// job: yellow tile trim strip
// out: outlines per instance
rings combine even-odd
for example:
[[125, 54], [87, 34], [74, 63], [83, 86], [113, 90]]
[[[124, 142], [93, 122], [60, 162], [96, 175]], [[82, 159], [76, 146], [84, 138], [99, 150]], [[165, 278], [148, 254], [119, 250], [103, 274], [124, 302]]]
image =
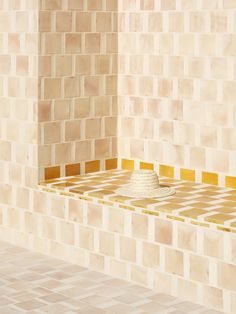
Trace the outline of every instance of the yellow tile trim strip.
[[[196, 176], [197, 170], [192, 169], [180, 168], [164, 164], [160, 164], [156, 167], [154, 163], [147, 162], [143, 161], [138, 161], [139, 169], [156, 170], [159, 174], [159, 175], [171, 178], [179, 178], [182, 180], [196, 182]], [[44, 168], [44, 176], [45, 180], [49, 180], [53, 179], [60, 178], [62, 171], [62, 167], [65, 167], [65, 176], [69, 176], [78, 175], [81, 173], [81, 165], [82, 164], [78, 163], [61, 166], [56, 166], [48, 167]], [[85, 162], [84, 165], [85, 173], [90, 173], [104, 170], [108, 170], [117, 169], [118, 165], [118, 158], [105, 159], [104, 162], [105, 169], [101, 168], [102, 164], [102, 160], [94, 160]], [[199, 171], [201, 182], [206, 184], [217, 185], [219, 184], [219, 176], [217, 173], [204, 171]], [[121, 169], [128, 170], [135, 170], [135, 164], [134, 160], [130, 159], [121, 159]], [[231, 188], [236, 189], [236, 176], [223, 176], [224, 182], [224, 186]]]
[[156, 216], [159, 216], [159, 212], [148, 210], [142, 210], [142, 213]]
[[65, 166], [65, 172], [66, 176], [68, 176], [79, 175], [80, 173], [80, 163], [75, 163], [77, 164], [69, 164]]
[[228, 176], [226, 176], [225, 179], [225, 185], [226, 187], [235, 188], [236, 190], [236, 177]]
[[182, 180], [191, 181], [195, 181], [195, 170], [187, 169], [180, 169], [180, 179]]
[[90, 161], [85, 163], [85, 173], [89, 173], [93, 172], [100, 171], [100, 161], [98, 160], [93, 160], [95, 161]]
[[118, 159], [116, 158], [112, 159], [109, 159], [105, 161], [105, 168], [106, 170], [117, 169], [118, 163]]
[[186, 220], [183, 218], [169, 215], [167, 215], [167, 218], [174, 220], [180, 221], [183, 222]]
[[195, 221], [191, 221], [191, 224], [197, 225], [198, 226], [205, 227], [209, 228], [211, 226], [209, 224], [201, 222]]
[[154, 170], [154, 164], [150, 163], [142, 162], [140, 162], [140, 169], [153, 170]]
[[58, 178], [60, 177], [60, 167], [58, 166], [54, 166], [56, 167], [48, 167], [44, 169], [44, 176], [45, 180], [48, 180]]
[[127, 205], [121, 205], [123, 204], [119, 205], [119, 207], [125, 209], [133, 211], [135, 211], [135, 208]]
[[164, 165], [160, 164], [159, 167], [159, 173], [162, 177], [163, 176], [171, 178], [174, 178], [174, 167], [166, 165]]
[[134, 170], [134, 160], [122, 159], [122, 169], [127, 170]]
[[[182, 180], [188, 181], [197, 182], [196, 177], [197, 170], [193, 169], [189, 169], [176, 167], [164, 164], [160, 164], [156, 167], [154, 163], [147, 162], [143, 161], [139, 161], [139, 169], [143, 169], [156, 170], [159, 174], [159, 175], [171, 178], [178, 178]], [[201, 171], [199, 170], [201, 181], [203, 183], [213, 185], [219, 185], [219, 174], [213, 172]], [[224, 180], [224, 186], [231, 188], [236, 188], [236, 176], [229, 176], [225, 175], [227, 176], [223, 176]], [[134, 170], [134, 160], [125, 159], [121, 159], [121, 169], [128, 170]]]
[[202, 183], [204, 183], [214, 185], [218, 185], [218, 174], [214, 173], [208, 172], [203, 171], [202, 174]]
[[[51, 179], [60, 178], [63, 172], [65, 176], [81, 175], [81, 168], [83, 163], [86, 174], [87, 173], [99, 171], [117, 169], [118, 165], [118, 158], [111, 158], [113, 159], [98, 160], [94, 160], [78, 163], [54, 166], [48, 167], [43, 168], [43, 179], [41, 180], [49, 180]], [[102, 169], [102, 165], [104, 162], [105, 168], [106, 169]]]

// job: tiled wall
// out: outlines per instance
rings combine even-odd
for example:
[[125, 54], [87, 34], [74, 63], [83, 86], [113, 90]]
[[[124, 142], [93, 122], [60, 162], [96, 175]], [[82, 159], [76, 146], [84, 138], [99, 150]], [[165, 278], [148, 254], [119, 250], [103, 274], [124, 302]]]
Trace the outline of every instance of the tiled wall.
[[[25, 165], [29, 168], [39, 166], [39, 178], [43, 179], [46, 167], [46, 178], [88, 172], [116, 166], [117, 146], [117, 114], [118, 118], [118, 154], [120, 158], [133, 159], [195, 170], [236, 175], [235, 136], [236, 109], [235, 104], [235, 22], [236, 6], [234, 1], [225, 0], [213, 1], [125, 1], [108, 0], [86, 1], [28, 1], [24, 3], [2, 0], [1, 4], [1, 65], [1, 108], [1, 159]], [[5, 176], [7, 169], [4, 164], [1, 176]], [[37, 154], [37, 128], [39, 145]], [[34, 10], [34, 16], [28, 10]], [[38, 114], [36, 106], [38, 99]]]
[[118, 66], [119, 82], [119, 137], [118, 146], [119, 154], [122, 158], [135, 159], [165, 164], [181, 168], [205, 170], [206, 171], [236, 175], [236, 140], [236, 109], [235, 105], [236, 97], [235, 69], [236, 43], [235, 30], [236, 2], [231, 0], [212, 0], [208, 1], [182, 0], [146, 0], [134, 1], [120, 0], [119, 5], [119, 50], [119, 62]]
[[[231, 34], [235, 31], [234, 16], [235, 2], [227, 0], [221, 1], [150, 1], [119, 1], [119, 30], [125, 33], [119, 33], [119, 72], [116, 68], [117, 37], [115, 25], [116, 4], [113, 0], [101, 1], [58, 0], [48, 1], [36, 1], [1, 0], [0, 5], [0, 205], [0, 238], [83, 265], [163, 291], [179, 295], [231, 313], [236, 311], [235, 281], [230, 280], [236, 276], [235, 235], [224, 232], [214, 232], [195, 226], [190, 227], [177, 221], [165, 221], [150, 215], [146, 217], [124, 210], [48, 194], [37, 190], [38, 168], [60, 166], [62, 175], [66, 172], [62, 165], [78, 163], [88, 160], [100, 160], [112, 158], [116, 154], [115, 123], [117, 96], [120, 110], [119, 152], [122, 157], [164, 162], [188, 167], [235, 173], [234, 159], [235, 85], [235, 37]], [[119, 73], [119, 92], [116, 91], [116, 73]], [[70, 171], [80, 171], [77, 164]], [[102, 32], [109, 25], [111, 31]], [[184, 26], [178, 23], [184, 17]], [[168, 262], [175, 258], [176, 264]]]
[[39, 122], [40, 137], [39, 155], [40, 179], [44, 177], [43, 169], [47, 168], [46, 177], [78, 174], [85, 171], [85, 165], [85, 161], [97, 161], [86, 166], [90, 170], [99, 170], [105, 167], [104, 160], [116, 156], [117, 152], [116, 146], [117, 102], [117, 0], [95, 1], [88, 1], [58, 0], [56, 1], [42, 1], [39, 13], [39, 36], [40, 40], [39, 57]]
[[38, 84], [37, 64], [38, 56], [38, 5], [37, 1], [0, 1], [0, 195], [0, 203], [6, 203], [12, 206], [18, 201], [24, 203], [23, 199], [28, 197], [29, 192], [28, 188], [36, 185], [38, 181], [38, 159], [37, 155], [38, 151], [37, 140], [38, 133], [37, 116]]

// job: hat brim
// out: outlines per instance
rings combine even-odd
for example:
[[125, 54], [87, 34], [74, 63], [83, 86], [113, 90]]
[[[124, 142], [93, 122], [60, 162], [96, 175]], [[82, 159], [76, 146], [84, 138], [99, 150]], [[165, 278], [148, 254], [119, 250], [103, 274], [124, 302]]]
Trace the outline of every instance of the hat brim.
[[175, 194], [176, 192], [174, 188], [168, 187], [162, 187], [155, 189], [147, 191], [138, 191], [134, 189], [132, 185], [128, 184], [120, 188], [115, 191], [118, 195], [130, 197], [139, 198], [162, 198], [170, 196]]

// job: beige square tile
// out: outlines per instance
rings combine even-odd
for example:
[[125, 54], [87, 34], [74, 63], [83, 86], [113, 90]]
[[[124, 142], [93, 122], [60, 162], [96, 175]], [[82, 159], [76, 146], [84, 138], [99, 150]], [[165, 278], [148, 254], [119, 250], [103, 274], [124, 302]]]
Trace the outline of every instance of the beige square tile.
[[120, 255], [121, 259], [123, 259], [127, 261], [135, 262], [136, 260], [136, 242], [134, 239], [122, 236], [121, 238], [120, 236]]

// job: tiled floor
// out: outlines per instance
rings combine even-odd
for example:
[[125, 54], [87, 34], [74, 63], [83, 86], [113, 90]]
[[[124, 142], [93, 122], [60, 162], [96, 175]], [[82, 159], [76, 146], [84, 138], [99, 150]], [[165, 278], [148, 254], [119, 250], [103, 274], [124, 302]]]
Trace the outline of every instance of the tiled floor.
[[84, 198], [94, 202], [102, 203], [147, 214], [157, 215], [157, 216], [184, 221], [193, 224], [199, 224], [205, 227], [210, 227], [219, 230], [232, 232], [236, 232], [236, 189], [215, 186], [213, 185], [201, 184], [192, 182], [161, 177], [160, 184], [164, 186], [173, 186], [176, 190], [176, 194], [172, 196], [160, 199], [153, 198], [149, 199], [136, 199], [117, 195], [116, 189], [128, 183], [130, 175], [130, 171], [122, 170], [113, 170], [109, 171], [92, 173], [80, 176], [76, 176], [56, 179], [43, 182], [39, 185], [42, 189], [47, 191], [80, 198]]
[[88, 314], [154, 314], [165, 314], [169, 313], [174, 314], [216, 314], [223, 313], [213, 310], [209, 310], [201, 306], [163, 294], [159, 294], [151, 290], [86, 269], [76, 265], [69, 264], [63, 261], [36, 253], [32, 252], [0, 242], [0, 314], [15, 314], [28, 313], [32, 314], [41, 313], [46, 313], [59, 314], [64, 313], [71, 314], [75, 313]]

